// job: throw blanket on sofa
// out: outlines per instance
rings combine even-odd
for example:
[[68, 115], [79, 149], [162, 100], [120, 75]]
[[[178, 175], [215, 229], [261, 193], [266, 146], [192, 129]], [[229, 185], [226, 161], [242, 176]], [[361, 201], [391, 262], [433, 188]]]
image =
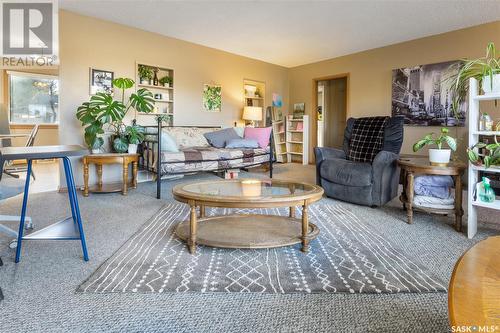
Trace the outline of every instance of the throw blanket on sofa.
[[269, 149], [263, 149], [259, 148], [253, 149], [234, 149], [207, 147], [193, 147], [183, 149], [178, 152], [172, 152], [162, 151], [161, 156], [162, 167], [161, 174], [174, 173], [182, 173], [219, 170], [224, 169], [240, 168], [267, 162], [269, 161]]
[[353, 125], [352, 132], [349, 144], [348, 159], [355, 162], [367, 162], [371, 163], [377, 154], [382, 150], [384, 139], [384, 133], [385, 127], [388, 117], [367, 117], [356, 119]]

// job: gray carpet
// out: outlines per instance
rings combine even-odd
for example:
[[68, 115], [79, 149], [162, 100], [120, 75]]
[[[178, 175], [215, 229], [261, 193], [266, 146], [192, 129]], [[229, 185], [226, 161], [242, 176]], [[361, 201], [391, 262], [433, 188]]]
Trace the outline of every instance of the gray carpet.
[[[414, 262], [374, 230], [349, 209], [340, 204], [316, 204], [309, 208], [310, 222], [318, 226], [321, 232], [311, 243], [307, 254], [302, 253], [300, 245], [269, 249], [224, 249], [199, 246], [195, 254], [190, 254], [185, 243], [176, 236], [175, 231], [177, 224], [188, 219], [189, 209], [188, 205], [172, 203], [165, 206], [159, 211], [85, 282], [77, 291], [98, 293], [113, 292], [142, 292], [151, 293], [174, 292], [197, 292], [316, 293], [320, 292], [337, 293], [386, 293], [447, 291], [444, 284], [420, 264]], [[242, 214], [288, 215], [288, 209], [234, 209], [208, 208], [207, 216]], [[297, 223], [296, 234], [300, 235], [301, 225]]]
[[[172, 186], [186, 180], [163, 183], [164, 200], [154, 200], [154, 184], [139, 184], [138, 190], [131, 190], [126, 197], [116, 194], [79, 198], [91, 260], [84, 263], [78, 242], [26, 242], [21, 263], [13, 264], [14, 252], [7, 247], [9, 239], [0, 235], [0, 255], [4, 260], [4, 266], [0, 268], [0, 282], [6, 299], [0, 303], [0, 331], [12, 332], [215, 332], [448, 332], [447, 293], [363, 294], [277, 294], [175, 293], [153, 294], [112, 293], [108, 294], [75, 293], [77, 287], [139, 229], [151, 216], [172, 199], [169, 194]], [[405, 223], [405, 215], [398, 202], [380, 209], [373, 209], [343, 203], [364, 220], [366, 225], [382, 234], [409, 257], [418, 258], [440, 279], [448, 282], [455, 263], [463, 252], [478, 241], [490, 235], [499, 234], [497, 229], [481, 223], [477, 236], [469, 241], [465, 235], [454, 231], [452, 218], [416, 213], [413, 226]], [[46, 193], [32, 196], [29, 208], [30, 214], [35, 219], [37, 229], [56, 219], [69, 216], [66, 194]], [[15, 197], [0, 204], [1, 214], [19, 214], [21, 198]], [[313, 174], [294, 164], [294, 174], [284, 174], [277, 168], [276, 177], [288, 177], [298, 180]], [[203, 175], [187, 178], [207, 178], [213, 176]], [[326, 203], [335, 203], [330, 199], [322, 199]]]

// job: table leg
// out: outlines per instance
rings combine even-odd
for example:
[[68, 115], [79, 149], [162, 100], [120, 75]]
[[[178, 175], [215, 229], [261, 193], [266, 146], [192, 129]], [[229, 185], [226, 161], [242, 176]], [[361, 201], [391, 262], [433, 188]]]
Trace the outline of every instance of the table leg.
[[123, 182], [122, 186], [123, 186], [122, 190], [122, 194], [125, 195], [127, 195], [128, 179], [128, 165], [126, 161], [124, 161], [123, 164]]
[[132, 184], [134, 189], [137, 188], [137, 182], [138, 166], [138, 162], [134, 161], [136, 162], [132, 162], [133, 170], [133, 175]]
[[193, 202], [190, 207], [190, 239], [188, 240], [189, 250], [191, 254], [195, 254], [196, 250], [196, 239], [197, 227], [196, 206]]
[[309, 240], [307, 237], [309, 229], [308, 214], [308, 207], [306, 202], [305, 202], [302, 208], [302, 252], [308, 252], [309, 246]]
[[455, 227], [457, 231], [461, 232], [462, 230], [462, 217], [463, 213], [462, 206], [462, 184], [460, 175], [456, 175], [458, 176], [454, 176], [455, 180]]
[[98, 188], [101, 189], [102, 189], [103, 182], [102, 178], [103, 174], [103, 165], [101, 164], [96, 164], [97, 173], [98, 177]]
[[413, 172], [409, 171], [407, 173], [407, 184], [405, 193], [406, 195], [406, 208], [407, 212], [408, 224], [412, 224], [413, 222], [413, 213], [412, 209], [414, 192], [414, 176]]
[[24, 229], [26, 215], [27, 205], [29, 191], [30, 179], [29, 175], [31, 174], [32, 164], [32, 160], [28, 160], [27, 169], [27, 175], [26, 179], [25, 184], [22, 207], [21, 216], [19, 227], [18, 236], [17, 246], [15, 259], [15, 263], [18, 263], [20, 260], [22, 244], [22, 241]]
[[290, 208], [289, 206], [289, 217], [291, 218], [295, 218], [295, 206], [291, 206]]
[[64, 157], [63, 162], [65, 166], [66, 179], [69, 180], [68, 192], [70, 200], [70, 205], [73, 206], [77, 224], [79, 231], [80, 238], [84, 260], [87, 261], [89, 260], [85, 237], [84, 233], [82, 220], [79, 207], [77, 195], [76, 188], [72, 171], [71, 163], [68, 157]]
[[200, 218], [204, 218], [206, 216], [206, 212], [205, 207], [204, 205], [200, 205], [199, 208], [199, 216]]
[[89, 184], [88, 186], [89, 178], [89, 164], [84, 158], [84, 188], [83, 195], [86, 197], [88, 197], [89, 193]]

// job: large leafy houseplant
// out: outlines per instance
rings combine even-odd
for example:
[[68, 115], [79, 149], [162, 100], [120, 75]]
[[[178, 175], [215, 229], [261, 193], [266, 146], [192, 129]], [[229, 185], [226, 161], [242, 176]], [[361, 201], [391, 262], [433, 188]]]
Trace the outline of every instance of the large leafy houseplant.
[[459, 65], [458, 73], [450, 78], [452, 82], [452, 89], [454, 97], [452, 103], [452, 110], [457, 111], [460, 104], [464, 102], [467, 96], [469, 81], [470, 77], [477, 79], [483, 88], [483, 91], [491, 91], [494, 87], [494, 79], [495, 75], [500, 74], [500, 57], [494, 43], [491, 42], [487, 44], [485, 56], [475, 59], [463, 59]]
[[92, 149], [98, 149], [103, 145], [104, 141], [102, 137], [106, 126], [114, 132], [113, 148], [118, 152], [126, 152], [128, 148], [127, 128], [123, 121], [128, 112], [132, 109], [142, 113], [152, 113], [155, 104], [152, 93], [146, 89], [140, 89], [135, 93], [130, 94], [129, 98], [125, 102], [125, 92], [134, 86], [134, 80], [127, 78], [118, 78], [113, 80], [113, 86], [121, 91], [121, 98], [118, 100], [114, 100], [111, 94], [101, 92], [91, 97], [89, 101], [81, 104], [77, 110], [76, 116], [81, 122], [84, 127], [84, 135], [85, 143]]

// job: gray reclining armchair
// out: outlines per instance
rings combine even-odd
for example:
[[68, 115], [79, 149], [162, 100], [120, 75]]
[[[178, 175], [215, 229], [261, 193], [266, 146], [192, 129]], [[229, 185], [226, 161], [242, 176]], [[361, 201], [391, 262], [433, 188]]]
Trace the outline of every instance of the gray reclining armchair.
[[[314, 151], [316, 159], [316, 174], [317, 184], [323, 187], [327, 196], [333, 198], [352, 203], [374, 207], [383, 205], [397, 196], [400, 172], [397, 163], [403, 139], [403, 117], [373, 117], [371, 118], [348, 119], [344, 136], [343, 149], [316, 147]], [[360, 142], [370, 130], [374, 119], [379, 122], [378, 139], [378, 147], [368, 142]], [[368, 146], [373, 150], [367, 161], [360, 162], [360, 153], [354, 154], [353, 150], [364, 144], [366, 145], [361, 148], [366, 150]], [[367, 136], [371, 142], [376, 141], [371, 137]]]

